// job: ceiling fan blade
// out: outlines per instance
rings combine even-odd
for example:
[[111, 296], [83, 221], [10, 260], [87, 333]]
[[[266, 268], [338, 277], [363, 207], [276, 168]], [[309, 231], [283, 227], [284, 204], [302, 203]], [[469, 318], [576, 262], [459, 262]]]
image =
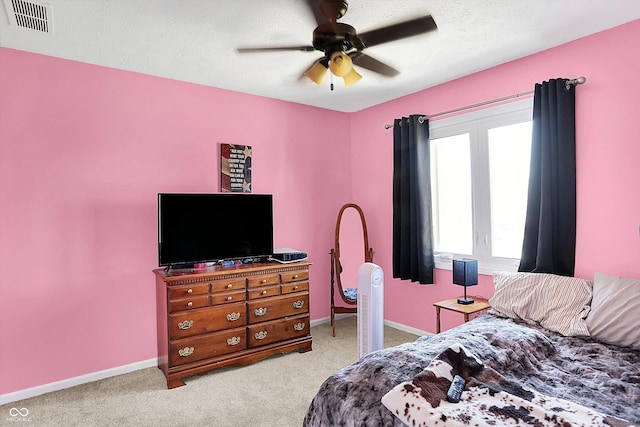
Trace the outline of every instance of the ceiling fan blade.
[[391, 77], [395, 76], [401, 72], [370, 56], [358, 51], [348, 54], [354, 64], [359, 66], [370, 70], [383, 75]]
[[312, 46], [283, 46], [281, 47], [257, 47], [239, 48], [235, 49], [240, 53], [252, 53], [258, 52], [281, 51], [313, 51], [316, 49]]
[[319, 6], [320, 2], [319, 0], [306, 0], [305, 2], [310, 10], [311, 10], [315, 18], [316, 24], [317, 25], [327, 22], [327, 19], [322, 14]]
[[362, 47], [358, 47], [359, 50], [365, 48], [405, 38], [425, 33], [430, 31], [437, 30], [437, 25], [430, 15], [387, 26], [359, 34], [358, 37], [362, 44]]

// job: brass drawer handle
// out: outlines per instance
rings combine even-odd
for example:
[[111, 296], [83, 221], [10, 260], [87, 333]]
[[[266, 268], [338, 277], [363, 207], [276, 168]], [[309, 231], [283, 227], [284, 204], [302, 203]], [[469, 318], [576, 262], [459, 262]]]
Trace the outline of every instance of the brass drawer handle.
[[293, 307], [297, 309], [299, 309], [303, 307], [304, 305], [304, 301], [300, 300], [296, 300], [298, 301], [293, 302]]
[[267, 312], [267, 308], [265, 307], [262, 307], [255, 309], [254, 314], [257, 316], [264, 316]]
[[305, 328], [305, 324], [304, 322], [301, 322], [294, 324], [294, 330], [299, 331], [303, 330]]
[[227, 316], [226, 317], [228, 321], [235, 321], [241, 318], [240, 313], [241, 312], [234, 312], [227, 314]]
[[297, 285], [293, 287], [293, 290], [298, 290], [299, 289], [299, 285], [298, 287]]
[[261, 284], [266, 284], [267, 282], [266, 278], [265, 280], [264, 278], [261, 282]]
[[193, 306], [193, 302], [191, 301], [190, 300], [187, 304], [188, 307], [192, 307]]
[[298, 279], [299, 275], [297, 274], [293, 276], [294, 281], [296, 279]]
[[194, 324], [194, 321], [192, 320], [186, 320], [178, 323], [178, 328], [182, 330], [187, 330], [191, 328]]
[[267, 290], [263, 290], [262, 293], [262, 295], [267, 295]]
[[227, 344], [230, 346], [234, 346], [239, 344], [241, 340], [241, 338], [239, 337], [232, 337], [227, 339]]
[[231, 296], [229, 296], [225, 299], [228, 301], [232, 301], [233, 299], [233, 297]]
[[229, 289], [233, 288], [233, 284], [231, 283], [230, 282], [227, 286], [228, 290]]
[[262, 340], [266, 338], [267, 336], [267, 331], [260, 331], [256, 333], [254, 335], [257, 340]]
[[186, 357], [192, 355], [194, 351], [194, 347], [186, 347], [182, 349], [179, 349], [178, 354], [182, 357]]
[[188, 294], [192, 294], [193, 292], [193, 290], [192, 289], [188, 289], [187, 292]]

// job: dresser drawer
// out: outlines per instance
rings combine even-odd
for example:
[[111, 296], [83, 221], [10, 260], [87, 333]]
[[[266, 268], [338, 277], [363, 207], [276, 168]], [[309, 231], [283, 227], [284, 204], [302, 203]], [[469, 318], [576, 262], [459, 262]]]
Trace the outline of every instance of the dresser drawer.
[[282, 296], [269, 298], [262, 300], [248, 301], [248, 323], [252, 324], [269, 320], [306, 313], [308, 313], [308, 305], [309, 297], [308, 293], [303, 293], [299, 294], [293, 294], [289, 296]]
[[306, 281], [304, 282], [300, 282], [288, 283], [281, 285], [282, 293], [283, 294], [287, 294], [297, 292], [308, 292], [309, 288], [309, 283], [310, 282]]
[[178, 314], [170, 314], [168, 327], [170, 340], [177, 339], [204, 333], [208, 333], [246, 325], [247, 321], [245, 313], [245, 303], [235, 303]]
[[259, 288], [250, 288], [247, 293], [248, 293], [248, 299], [254, 299], [270, 297], [279, 295], [280, 293], [279, 287], [276, 285], [270, 286]]
[[261, 287], [271, 285], [275, 285], [279, 284], [279, 276], [276, 274], [269, 275], [265, 275], [249, 277], [248, 280], [248, 288]]
[[246, 299], [246, 292], [243, 288], [242, 290], [229, 292], [222, 292], [210, 295], [211, 305], [227, 304], [229, 303], [243, 301]]
[[169, 288], [169, 300], [182, 299], [189, 298], [200, 295], [204, 295], [209, 293], [209, 284], [207, 283], [194, 285], [174, 287]]
[[281, 279], [282, 283], [288, 283], [297, 281], [301, 281], [308, 280], [309, 278], [309, 272], [306, 270], [302, 270], [298, 271], [295, 271], [281, 274]]
[[172, 312], [187, 310], [205, 307], [209, 306], [209, 294], [199, 296], [191, 297], [187, 299], [173, 300], [169, 301], [169, 311]]
[[309, 315], [302, 315], [283, 319], [265, 322], [248, 326], [248, 342], [249, 348], [255, 347], [293, 338], [310, 335]]
[[237, 278], [239, 279], [219, 280], [210, 282], [212, 292], [227, 291], [245, 289], [246, 287], [246, 278]]
[[246, 332], [246, 328], [242, 327], [224, 331], [173, 341], [170, 342], [169, 356], [169, 361], [172, 366], [180, 365], [239, 351], [247, 348]]

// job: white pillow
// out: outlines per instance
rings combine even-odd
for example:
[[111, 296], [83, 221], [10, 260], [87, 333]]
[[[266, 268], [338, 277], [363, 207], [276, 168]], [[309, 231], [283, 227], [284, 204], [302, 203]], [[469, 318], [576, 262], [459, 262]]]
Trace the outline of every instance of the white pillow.
[[566, 336], [573, 336], [577, 335], [588, 336], [589, 332], [585, 320], [590, 310], [590, 304], [592, 297], [592, 282], [583, 279], [543, 273], [519, 273], [497, 272], [493, 274], [495, 289], [495, 294], [490, 300], [491, 307], [490, 313], [525, 321], [529, 323], [537, 324], [548, 330], [557, 332]]
[[640, 350], [640, 279], [623, 278], [603, 273], [596, 272], [594, 276], [594, 289], [593, 301], [591, 305], [591, 311], [586, 320], [591, 336], [601, 341], [621, 346], [625, 346]]

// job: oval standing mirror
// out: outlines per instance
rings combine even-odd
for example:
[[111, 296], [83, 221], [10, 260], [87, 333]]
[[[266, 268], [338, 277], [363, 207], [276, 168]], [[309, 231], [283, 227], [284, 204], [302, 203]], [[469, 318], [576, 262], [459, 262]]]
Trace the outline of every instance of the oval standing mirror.
[[331, 259], [331, 320], [333, 331], [335, 337], [335, 313], [355, 313], [357, 309], [357, 270], [363, 262], [373, 262], [373, 251], [369, 246], [366, 222], [363, 211], [358, 205], [350, 203], [345, 205], [340, 209], [336, 223], [334, 248], [330, 251]]

